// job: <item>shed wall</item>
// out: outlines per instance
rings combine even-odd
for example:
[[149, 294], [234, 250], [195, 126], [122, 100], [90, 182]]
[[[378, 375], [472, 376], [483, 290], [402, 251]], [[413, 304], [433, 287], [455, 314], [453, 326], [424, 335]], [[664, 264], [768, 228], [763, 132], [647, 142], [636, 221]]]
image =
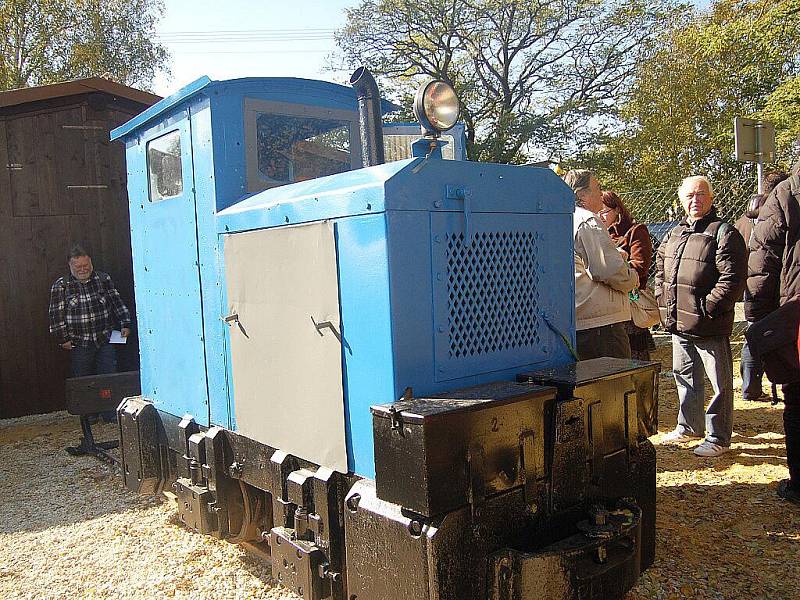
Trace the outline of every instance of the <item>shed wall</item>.
[[[66, 254], [72, 241], [83, 242], [92, 256], [95, 268], [110, 274], [132, 314], [135, 314], [124, 147], [120, 142], [109, 142], [109, 131], [147, 107], [98, 92], [83, 96], [56, 99], [3, 109], [0, 118], [0, 310], [0, 419], [64, 409], [64, 379], [69, 375], [69, 354], [59, 348], [48, 332], [48, 306], [50, 286], [55, 279], [67, 272]], [[118, 352], [120, 370], [138, 369], [138, 340], [135, 334]], [[107, 186], [102, 188], [79, 188], [70, 186]]]

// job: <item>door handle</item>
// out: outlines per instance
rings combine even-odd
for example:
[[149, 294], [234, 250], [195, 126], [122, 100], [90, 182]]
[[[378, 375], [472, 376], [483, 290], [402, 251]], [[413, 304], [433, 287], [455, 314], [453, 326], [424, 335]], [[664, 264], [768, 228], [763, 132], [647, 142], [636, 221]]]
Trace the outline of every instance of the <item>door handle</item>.
[[340, 343], [342, 342], [342, 338], [340, 333], [331, 321], [327, 321], [317, 322], [312, 315], [311, 320], [316, 330], [321, 337], [325, 336], [324, 335], [322, 329], [329, 329]]
[[236, 323], [239, 329], [244, 336], [249, 339], [249, 336], [246, 331], [239, 319], [238, 313], [233, 313], [225, 317], [221, 317], [222, 321], [230, 327], [232, 323]]

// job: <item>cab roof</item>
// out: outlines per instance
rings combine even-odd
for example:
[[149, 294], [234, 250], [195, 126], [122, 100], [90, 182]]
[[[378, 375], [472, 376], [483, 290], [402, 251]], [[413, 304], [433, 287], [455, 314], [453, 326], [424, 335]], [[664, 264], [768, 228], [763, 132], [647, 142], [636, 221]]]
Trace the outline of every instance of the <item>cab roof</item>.
[[[216, 89], [232, 86], [236, 88], [257, 85], [274, 92], [284, 92], [288, 97], [301, 87], [304, 91], [346, 100], [352, 100], [353, 111], [358, 110], [355, 90], [351, 87], [324, 81], [298, 78], [280, 77], [255, 77], [216, 81], [204, 75], [169, 96], [164, 98], [121, 126], [111, 131], [110, 140], [114, 140], [125, 137], [146, 125], [158, 120], [160, 116], [200, 94], [209, 95]], [[401, 107], [382, 99], [381, 109], [384, 114], [398, 109]], [[298, 103], [302, 105], [303, 99], [298, 97]]]

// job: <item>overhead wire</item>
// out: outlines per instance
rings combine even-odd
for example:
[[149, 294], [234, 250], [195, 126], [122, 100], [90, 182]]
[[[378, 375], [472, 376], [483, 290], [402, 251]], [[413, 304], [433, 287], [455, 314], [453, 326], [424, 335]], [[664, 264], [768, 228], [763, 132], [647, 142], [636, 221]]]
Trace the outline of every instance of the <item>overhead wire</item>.
[[334, 39], [335, 29], [272, 29], [236, 30], [186, 31], [163, 32], [156, 35], [157, 39], [163, 43], [178, 44], [267, 42], [325, 41]]

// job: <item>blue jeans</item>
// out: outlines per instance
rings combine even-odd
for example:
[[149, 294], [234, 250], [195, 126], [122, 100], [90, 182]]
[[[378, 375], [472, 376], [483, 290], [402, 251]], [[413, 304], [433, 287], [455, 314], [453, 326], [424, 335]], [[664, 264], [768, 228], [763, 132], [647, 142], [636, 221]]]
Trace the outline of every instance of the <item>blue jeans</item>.
[[[679, 400], [679, 409], [677, 430], [687, 435], [704, 436], [709, 441], [726, 447], [730, 446], [733, 416], [733, 386], [732, 355], [728, 336], [694, 339], [690, 340], [673, 334], [673, 369]], [[704, 375], [708, 376], [714, 392], [711, 402], [704, 414], [705, 394]]]
[[72, 377], [80, 377], [90, 375], [115, 373], [117, 368], [116, 353], [115, 349], [110, 343], [105, 343], [98, 348], [92, 347], [88, 348], [74, 347], [70, 350]]
[[746, 339], [742, 347], [740, 367], [740, 372], [742, 379], [742, 395], [745, 400], [756, 400], [763, 394], [762, 387], [763, 368], [762, 361], [751, 354]]

